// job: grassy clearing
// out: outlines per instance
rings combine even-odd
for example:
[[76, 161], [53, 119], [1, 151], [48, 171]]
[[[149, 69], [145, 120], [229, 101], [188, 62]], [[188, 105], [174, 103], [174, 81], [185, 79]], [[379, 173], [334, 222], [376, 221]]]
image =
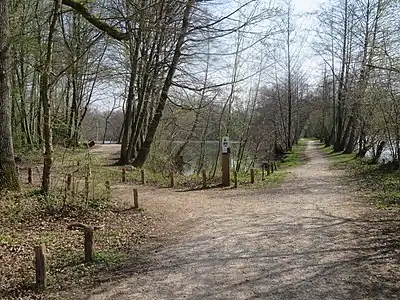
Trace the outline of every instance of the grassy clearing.
[[400, 170], [393, 168], [392, 165], [372, 165], [369, 160], [357, 158], [355, 154], [348, 154], [334, 153], [331, 147], [325, 148], [321, 147], [321, 148], [333, 162], [333, 167], [339, 169], [345, 170], [347, 175], [358, 184], [361, 190], [369, 192], [378, 207], [387, 209], [388, 208], [400, 207]]

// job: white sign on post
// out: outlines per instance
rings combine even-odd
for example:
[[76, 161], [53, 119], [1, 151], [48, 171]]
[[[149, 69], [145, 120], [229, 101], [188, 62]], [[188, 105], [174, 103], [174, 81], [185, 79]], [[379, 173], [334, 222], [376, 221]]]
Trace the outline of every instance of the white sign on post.
[[222, 139], [222, 153], [224, 154], [228, 153], [228, 149], [230, 148], [229, 138], [228, 136], [224, 136]]

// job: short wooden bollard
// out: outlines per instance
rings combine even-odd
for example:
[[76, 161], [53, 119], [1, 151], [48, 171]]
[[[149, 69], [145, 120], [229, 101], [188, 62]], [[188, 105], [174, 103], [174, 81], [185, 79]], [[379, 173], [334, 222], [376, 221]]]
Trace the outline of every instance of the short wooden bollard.
[[234, 172], [234, 188], [237, 188], [238, 186], [238, 175], [236, 169]]
[[274, 168], [273, 163], [270, 164], [271, 174], [274, 172]]
[[125, 183], [126, 181], [126, 170], [124, 167], [122, 170], [122, 182]]
[[28, 184], [32, 184], [32, 168], [29, 167], [28, 170]]
[[171, 171], [169, 175], [170, 179], [170, 187], [173, 188], [174, 188], [174, 173], [172, 172]]
[[145, 173], [144, 169], [141, 169], [141, 183], [144, 184], [146, 183], [145, 178]]
[[269, 161], [266, 165], [267, 172], [267, 176], [271, 175], [270, 174], [270, 164]]
[[39, 245], [41, 246], [36, 246], [34, 247], [35, 257], [36, 280], [36, 288], [39, 289], [44, 289], [46, 286], [46, 266], [45, 249], [45, 245]]
[[92, 261], [93, 255], [93, 235], [94, 229], [91, 227], [86, 227], [84, 230], [84, 252], [85, 262], [89, 262]]
[[251, 176], [250, 180], [252, 184], [255, 182], [255, 173], [253, 168], [251, 169], [250, 170], [250, 178]]
[[107, 180], [105, 183], [105, 184], [107, 199], [110, 199], [111, 197], [111, 188], [110, 181]]
[[265, 168], [263, 164], [262, 169], [261, 180], [264, 181], [265, 179]]
[[68, 227], [67, 228], [72, 230], [77, 229], [83, 229], [84, 231], [84, 261], [87, 262], [91, 262], [93, 258], [93, 243], [94, 231], [96, 230], [103, 229], [104, 226], [90, 226], [80, 223], [75, 223], [68, 225]]
[[85, 200], [88, 200], [89, 198], [89, 177], [87, 174], [85, 177]]
[[277, 165], [275, 160], [273, 163], [274, 166], [274, 170], [277, 171]]
[[66, 188], [68, 192], [71, 188], [72, 178], [72, 175], [71, 174], [67, 174]]
[[207, 188], [207, 177], [206, 170], [203, 169], [202, 172], [202, 186], [203, 188]]
[[138, 195], [138, 190], [135, 188], [133, 188], [133, 192], [134, 204], [134, 208], [137, 209], [139, 208]]

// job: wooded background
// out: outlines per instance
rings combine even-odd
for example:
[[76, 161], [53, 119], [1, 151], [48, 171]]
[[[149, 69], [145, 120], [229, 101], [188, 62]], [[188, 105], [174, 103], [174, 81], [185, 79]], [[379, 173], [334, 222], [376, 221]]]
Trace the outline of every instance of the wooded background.
[[[300, 15], [291, 1], [234, 1], [228, 5], [217, 1], [173, 0], [101, 0], [97, 1], [59, 0], [0, 0], [0, 184], [2, 188], [18, 189], [19, 185], [14, 160], [14, 152], [43, 149], [42, 191], [49, 193], [54, 146], [74, 148], [89, 140], [120, 142], [122, 147], [118, 164], [140, 167], [148, 163], [162, 168], [179, 161], [182, 155], [190, 153], [190, 163], [197, 174], [207, 167], [213, 177], [219, 167], [221, 136], [228, 136], [237, 143], [233, 154], [236, 170], [281, 157], [302, 135], [319, 138], [339, 152], [349, 153], [355, 151], [362, 157], [371, 152], [375, 163], [383, 151], [389, 151], [394, 162], [400, 164], [399, 30], [398, 1], [364, 0], [328, 0], [315, 13]], [[212, 151], [207, 146], [208, 141], [219, 141]]]

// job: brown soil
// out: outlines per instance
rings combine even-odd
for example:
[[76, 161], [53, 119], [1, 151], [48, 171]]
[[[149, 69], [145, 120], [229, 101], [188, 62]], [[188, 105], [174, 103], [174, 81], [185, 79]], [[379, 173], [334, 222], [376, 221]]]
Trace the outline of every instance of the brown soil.
[[[306, 164], [294, 169], [286, 182], [279, 188], [263, 190], [212, 189], [204, 191], [176, 191], [143, 187], [139, 189], [141, 206], [159, 220], [156, 232], [157, 238], [145, 257], [139, 261], [134, 261], [117, 274], [106, 275], [103, 284], [91, 291], [73, 290], [62, 297], [74, 299], [225, 299], [399, 299], [400, 292], [399, 249], [400, 244], [397, 231], [400, 222], [397, 212], [377, 211], [364, 193], [357, 191], [355, 183], [341, 171], [334, 171], [329, 168], [329, 163], [315, 143], [310, 141], [305, 154], [310, 158]], [[115, 192], [122, 200], [131, 201], [131, 191], [121, 185]]]

